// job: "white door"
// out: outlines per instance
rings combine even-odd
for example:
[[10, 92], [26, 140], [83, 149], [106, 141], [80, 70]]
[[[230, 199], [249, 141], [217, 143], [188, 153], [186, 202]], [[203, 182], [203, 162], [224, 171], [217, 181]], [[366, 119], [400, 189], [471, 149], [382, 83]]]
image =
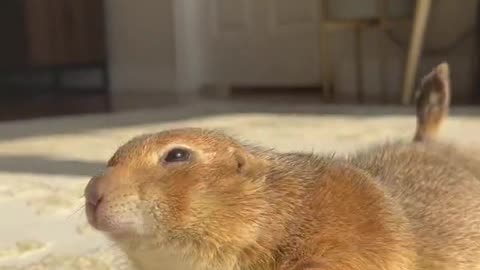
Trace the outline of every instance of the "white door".
[[292, 85], [318, 83], [320, 79], [319, 60], [319, 8], [316, 0], [304, 0], [300, 1], [284, 0], [183, 0], [176, 3], [177, 61], [177, 79], [180, 88], [196, 88], [204, 84], [253, 85]]

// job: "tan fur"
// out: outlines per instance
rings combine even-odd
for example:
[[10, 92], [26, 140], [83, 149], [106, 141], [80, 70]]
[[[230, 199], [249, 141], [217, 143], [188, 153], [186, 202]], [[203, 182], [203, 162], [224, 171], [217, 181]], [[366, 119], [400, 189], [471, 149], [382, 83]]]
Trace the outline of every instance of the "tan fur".
[[[360, 153], [348, 161], [302, 154], [284, 154], [243, 146], [222, 134], [196, 129], [184, 129], [153, 135], [128, 143], [119, 150], [109, 164], [112, 171], [121, 170], [121, 174], [114, 178], [94, 178], [87, 192], [98, 188], [109, 187], [101, 203], [115, 214], [128, 220], [129, 215], [142, 219], [141, 231], [134, 227], [129, 235], [110, 236], [124, 247], [128, 254], [141, 265], [151, 263], [149, 270], [163, 261], [151, 262], [152, 258], [160, 258], [167, 250], [195, 265], [197, 269], [296, 269], [298, 264], [322, 265], [319, 269], [480, 269], [480, 182], [473, 173], [442, 155], [441, 146], [407, 144], [387, 145]], [[162, 154], [166, 145], [173, 143], [187, 145], [200, 154], [194, 163], [173, 168], [166, 168], [149, 157]], [[246, 160], [245, 169], [238, 169], [239, 154]], [[142, 252], [153, 253], [149, 262], [142, 261]]]
[[398, 143], [371, 149], [364, 153], [360, 153], [351, 160], [354, 165], [368, 171], [386, 187], [395, 200], [404, 210], [405, 215], [410, 221], [417, 245], [417, 269], [480, 269], [480, 180], [478, 172], [472, 171], [462, 161], [476, 162], [476, 168], [480, 166], [478, 161], [451, 146], [435, 143], [416, 145], [402, 144]]
[[441, 125], [445, 120], [448, 114], [450, 102], [450, 84], [449, 65], [446, 63], [442, 63], [434, 68], [429, 74], [425, 76], [421, 83], [419, 90], [417, 93], [416, 109], [417, 117], [417, 126], [414, 138], [414, 141], [431, 141], [436, 137]]
[[[347, 159], [296, 153], [281, 153], [244, 144], [219, 132], [192, 128], [166, 131], [136, 138], [121, 147], [110, 160], [106, 172], [92, 179], [86, 189], [87, 214], [92, 225], [105, 233], [123, 248], [136, 267], [141, 270], [183, 269], [216, 270], [299, 270], [303, 269], [332, 270], [480, 270], [480, 173], [471, 169], [480, 167], [478, 161], [454, 147], [434, 142], [424, 143], [401, 143], [382, 145], [362, 151]], [[174, 146], [188, 147], [194, 154], [192, 160], [177, 164], [168, 164], [163, 161], [165, 154]]]

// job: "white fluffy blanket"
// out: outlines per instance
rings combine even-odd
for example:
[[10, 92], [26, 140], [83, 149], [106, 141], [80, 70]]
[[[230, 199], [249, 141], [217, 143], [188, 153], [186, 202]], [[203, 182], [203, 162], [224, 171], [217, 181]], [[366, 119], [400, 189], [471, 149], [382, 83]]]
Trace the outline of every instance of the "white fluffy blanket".
[[[214, 109], [197, 108], [190, 114], [183, 113], [184, 108], [130, 112], [118, 114], [44, 119], [0, 124], [0, 269], [47, 269], [51, 270], [86, 269], [117, 269], [128, 268], [121, 255], [102, 235], [88, 228], [82, 207], [82, 197], [83, 189], [90, 176], [97, 172], [118, 146], [135, 135], [146, 132], [154, 132], [176, 127], [191, 126], [222, 129], [230, 134], [253, 143], [274, 147], [280, 151], [298, 150], [303, 151], [348, 153], [359, 147], [365, 147], [372, 143], [398, 139], [410, 139], [414, 130], [415, 120], [411, 110], [402, 110], [391, 108], [367, 108], [331, 107], [328, 111], [334, 113], [319, 113], [322, 109], [306, 108], [307, 114], [288, 114], [272, 112], [260, 113], [220, 113]], [[457, 139], [463, 144], [480, 144], [480, 117], [462, 114], [450, 117], [442, 132], [442, 137], [449, 140]]]

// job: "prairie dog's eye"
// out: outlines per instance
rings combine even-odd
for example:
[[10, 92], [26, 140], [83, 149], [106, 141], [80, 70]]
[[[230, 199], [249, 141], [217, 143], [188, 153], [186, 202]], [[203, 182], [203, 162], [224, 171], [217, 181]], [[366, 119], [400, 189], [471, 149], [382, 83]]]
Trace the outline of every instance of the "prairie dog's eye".
[[181, 162], [189, 160], [191, 155], [189, 150], [188, 149], [180, 148], [174, 148], [170, 150], [165, 157], [164, 161], [169, 163], [173, 162]]

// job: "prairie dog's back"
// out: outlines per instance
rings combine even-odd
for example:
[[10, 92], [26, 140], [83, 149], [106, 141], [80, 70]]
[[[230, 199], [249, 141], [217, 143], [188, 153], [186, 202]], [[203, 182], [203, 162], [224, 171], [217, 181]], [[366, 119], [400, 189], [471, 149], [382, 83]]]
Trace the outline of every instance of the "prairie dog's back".
[[[471, 171], [464, 163], [465, 159], [473, 163], [474, 160], [447, 146], [435, 143], [423, 144], [410, 143], [404, 144], [399, 143], [383, 146], [360, 153], [350, 160], [357, 166], [366, 170], [375, 177], [401, 206], [406, 216], [410, 220], [413, 232], [416, 237], [420, 266], [430, 269], [442, 269], [447, 266], [457, 269], [480, 269], [480, 265], [474, 259], [480, 258], [480, 181], [478, 172]], [[449, 151], [448, 157], [443, 154]]]

